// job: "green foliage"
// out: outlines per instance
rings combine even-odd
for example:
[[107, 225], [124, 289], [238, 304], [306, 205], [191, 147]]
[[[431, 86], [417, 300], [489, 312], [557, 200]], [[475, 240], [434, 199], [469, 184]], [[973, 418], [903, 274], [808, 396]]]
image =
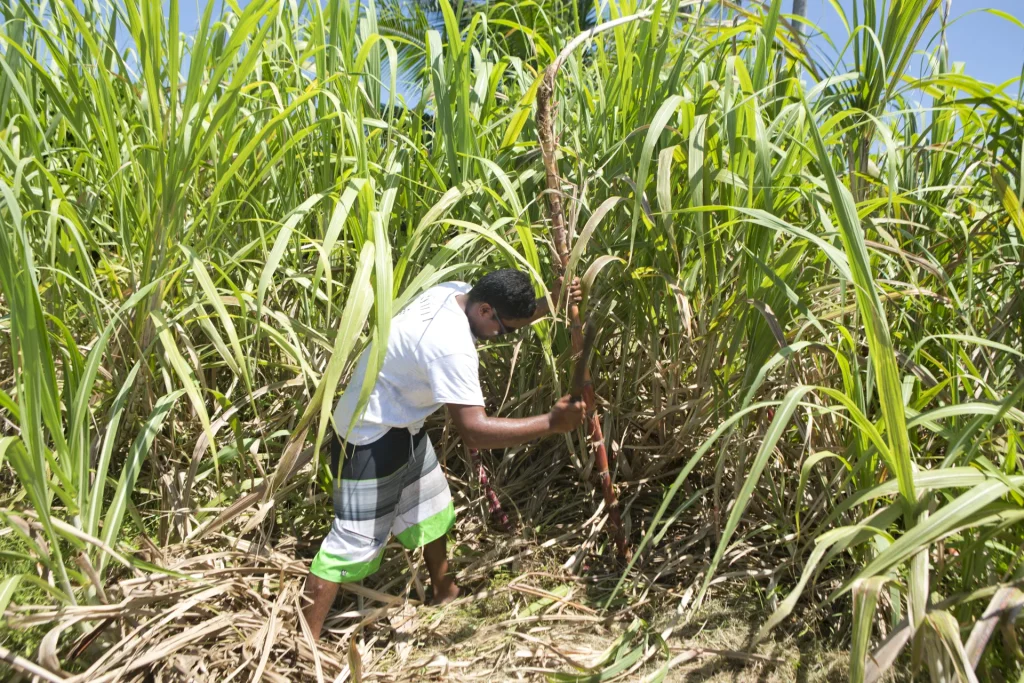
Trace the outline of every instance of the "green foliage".
[[[627, 512], [637, 549], [621, 585], [687, 532], [686, 517], [701, 516], [717, 540], [700, 582], [697, 605], [740, 544], [782, 549], [777, 586], [785, 593], [761, 634], [784, 623], [802, 602], [852, 600], [851, 671], [857, 681], [893, 660], [870, 657], [877, 624], [888, 624], [932, 673], [1019, 665], [980, 636], [961, 641], [985, 610], [983, 597], [1007, 594], [1024, 579], [1024, 473], [1020, 462], [1024, 355], [1022, 111], [1003, 89], [975, 81], [938, 48], [924, 79], [910, 75], [939, 0], [855, 0], [848, 22], [852, 72], [805, 54], [778, 0], [723, 21], [733, 4], [679, 0], [643, 7], [627, 0], [609, 5], [612, 19], [650, 9], [650, 16], [599, 35], [563, 62], [556, 93], [562, 174], [573, 244], [571, 268], [587, 284], [587, 306], [602, 322], [595, 372], [607, 433], [619, 443], [617, 474], [658, 497]], [[176, 3], [83, 3], [0, 0], [0, 378], [0, 516], [16, 543], [19, 574], [0, 584], [0, 606], [28, 584], [59, 603], [91, 603], [115, 573], [140, 569], [125, 522], [160, 544], [195, 538], [220, 509], [263, 483], [263, 502], [249, 530], [276, 504], [304, 509], [311, 476], [292, 472], [302, 449], [325, 438], [333, 399], [360, 351], [373, 343], [372, 367], [381, 364], [392, 314], [432, 284], [507, 265], [525, 269], [543, 292], [551, 252], [532, 114], [541, 72], [585, 23], [585, 5], [493, 3], [469, 14], [443, 0], [444, 35], [371, 3], [259, 1], [205, 10], [195, 35], [181, 35]], [[536, 326], [539, 343], [483, 350], [485, 386], [507, 416], [543, 411], [560, 392], [569, 349], [567, 329], [549, 321]], [[426, 97], [411, 110], [377, 76], [384, 61], [417, 69]], [[574, 672], [572, 680], [613, 677], [656, 642], [631, 629], [600, 671]], [[567, 439], [576, 467], [588, 471], [583, 444]]]

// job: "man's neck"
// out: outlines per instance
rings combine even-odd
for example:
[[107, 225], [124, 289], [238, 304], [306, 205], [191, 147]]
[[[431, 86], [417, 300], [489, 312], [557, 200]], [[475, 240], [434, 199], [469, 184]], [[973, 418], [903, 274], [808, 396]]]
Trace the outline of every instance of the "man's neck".
[[[468, 321], [469, 317], [467, 308], [468, 304], [468, 294], [458, 294], [455, 298], [457, 303], [466, 315]], [[470, 322], [470, 330], [475, 343], [479, 344], [483, 342], [483, 340], [476, 336], [475, 332], [473, 331], [472, 322]]]

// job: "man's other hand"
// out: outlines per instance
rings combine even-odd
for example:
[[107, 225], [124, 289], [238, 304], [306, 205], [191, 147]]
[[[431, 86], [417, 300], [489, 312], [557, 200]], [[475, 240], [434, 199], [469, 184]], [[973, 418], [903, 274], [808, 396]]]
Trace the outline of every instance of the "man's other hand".
[[[574, 304], [578, 305], [583, 299], [583, 292], [581, 283], [579, 278], [573, 278], [569, 290], [569, 304]], [[562, 289], [564, 282], [564, 278], [560, 277], [555, 280], [552, 292], [552, 297], [557, 306], [561, 306]]]
[[569, 395], [565, 395], [556, 402], [549, 414], [550, 428], [556, 433], [565, 433], [577, 428], [583, 424], [586, 414], [586, 403], [581, 399], [576, 401]]

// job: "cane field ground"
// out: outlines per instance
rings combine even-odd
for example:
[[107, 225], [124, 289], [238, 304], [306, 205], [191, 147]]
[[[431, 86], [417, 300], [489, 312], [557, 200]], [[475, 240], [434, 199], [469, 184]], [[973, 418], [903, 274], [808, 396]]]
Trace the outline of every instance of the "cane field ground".
[[[261, 0], [200, 3], [197, 26], [183, 24], [178, 0], [0, 0], [0, 679], [16, 681], [876, 681], [1024, 681], [1024, 197], [1022, 79], [985, 83], [951, 57], [944, 28], [956, 17], [957, 0], [846, 0], [829, 5], [844, 30], [827, 34], [781, 0], [525, 1]], [[568, 236], [566, 274], [581, 278], [598, 341], [590, 365], [617, 504], [606, 505], [585, 431], [478, 456], [512, 530], [497, 529], [479, 467], [441, 411], [427, 424], [454, 493], [459, 521], [448, 542], [463, 596], [444, 607], [427, 607], [422, 558], [390, 545], [378, 574], [343, 591], [317, 648], [297, 618], [305, 572], [332, 518], [326, 445], [333, 405], [363, 348], [386, 341], [392, 315], [428, 286], [509, 266], [528, 271], [543, 296], [563, 267], [551, 226], [560, 203]], [[494, 416], [543, 413], [567, 389], [574, 360], [569, 321], [564, 311], [481, 351], [481, 380]], [[617, 553], [609, 509], [619, 509], [629, 553]], [[540, 145], [539, 106], [550, 110], [554, 147]], [[1024, 11], [995, 13], [1024, 39]]]

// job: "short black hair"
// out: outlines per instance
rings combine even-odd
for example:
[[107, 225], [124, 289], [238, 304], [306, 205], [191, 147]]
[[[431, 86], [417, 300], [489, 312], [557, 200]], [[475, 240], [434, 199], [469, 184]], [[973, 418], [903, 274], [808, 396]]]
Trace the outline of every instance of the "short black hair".
[[529, 276], [524, 272], [514, 269], [502, 269], [485, 274], [473, 287], [468, 295], [468, 303], [476, 302], [487, 303], [497, 310], [500, 317], [511, 319], [524, 319], [532, 317], [536, 309], [535, 293]]

